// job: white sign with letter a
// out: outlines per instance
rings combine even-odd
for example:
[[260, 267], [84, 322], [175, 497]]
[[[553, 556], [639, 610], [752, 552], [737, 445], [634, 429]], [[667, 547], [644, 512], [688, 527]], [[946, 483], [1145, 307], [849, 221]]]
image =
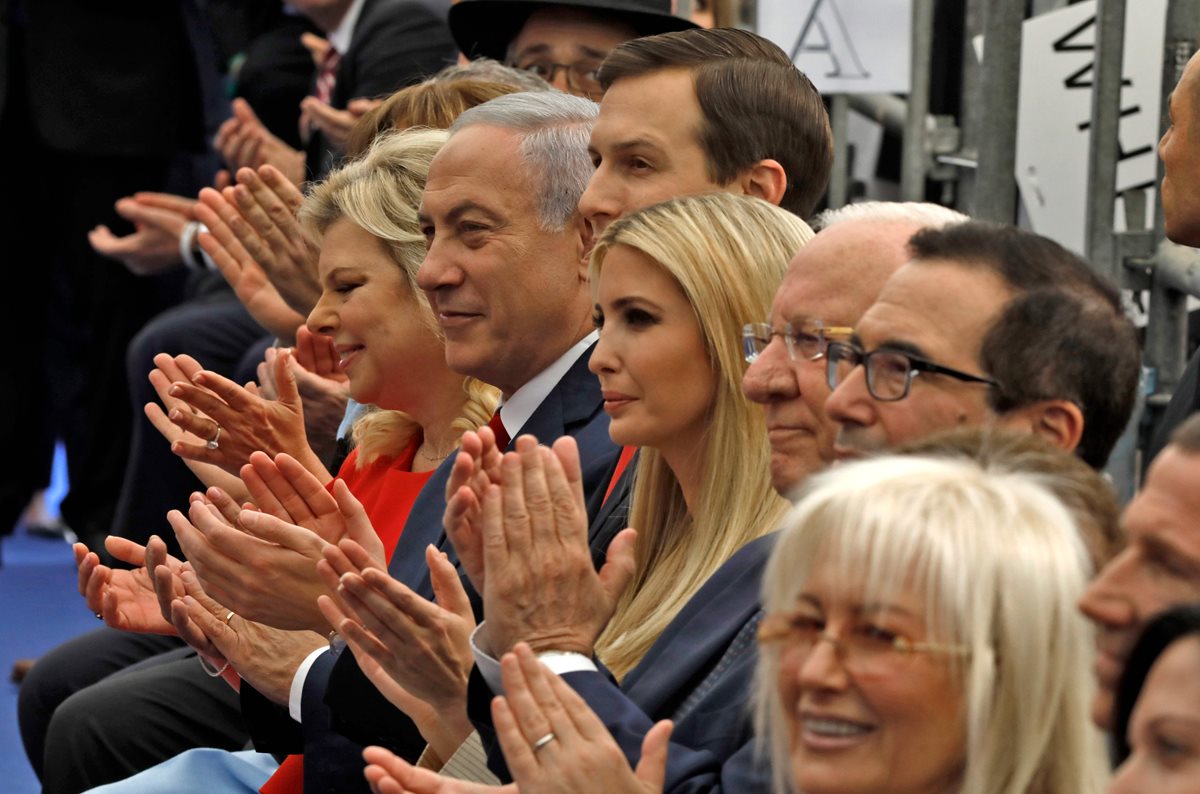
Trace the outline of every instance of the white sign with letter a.
[[911, 54], [912, 0], [758, 0], [757, 32], [779, 45], [823, 94], [886, 93], [908, 93], [911, 85]]

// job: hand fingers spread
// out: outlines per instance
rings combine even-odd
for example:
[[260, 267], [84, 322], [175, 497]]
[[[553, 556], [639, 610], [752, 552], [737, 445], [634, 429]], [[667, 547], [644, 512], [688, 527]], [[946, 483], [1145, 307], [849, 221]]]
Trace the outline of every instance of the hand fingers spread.
[[[560, 742], [571, 742], [578, 734], [574, 721], [569, 717], [558, 696], [550, 684], [550, 679], [555, 677], [536, 657], [528, 645], [519, 642], [514, 648], [513, 655], [527, 689], [543, 719], [547, 721]], [[510, 692], [507, 678], [505, 678], [506, 693]], [[522, 713], [517, 709], [518, 720], [522, 720]]]
[[[507, 703], [513, 714], [522, 733], [531, 745], [550, 733], [557, 735], [557, 731], [539, 698], [534, 695], [532, 683], [526, 675], [526, 671], [514, 653], [504, 654], [501, 663], [502, 678]], [[546, 752], [550, 748], [544, 747], [537, 752]]]
[[441, 607], [416, 593], [384, 572], [370, 567], [357, 577], [353, 575], [343, 578], [343, 584], [377, 615], [382, 618], [389, 616], [398, 611], [406, 619], [419, 626], [426, 628], [438, 625], [440, 616], [444, 611]]
[[273, 166], [266, 165], [258, 168], [258, 173], [264, 184], [274, 191], [279, 200], [294, 214], [298, 211], [303, 202], [303, 193], [283, 173]]
[[597, 575], [611, 605], [615, 605], [616, 601], [632, 579], [636, 570], [635, 547], [637, 531], [631, 528], [625, 528], [610, 543], [606, 553], [606, 561]]
[[430, 569], [431, 582], [437, 603], [441, 608], [474, 622], [470, 601], [454, 564], [449, 561], [448, 557], [431, 544], [426, 548], [426, 559]]
[[505, 758], [516, 782], [535, 780], [541, 773], [539, 768], [536, 754], [532, 747], [531, 741], [527, 739], [506, 697], [497, 697], [492, 700], [492, 715], [498, 738]]
[[554, 518], [554, 525], [558, 541], [563, 544], [570, 545], [587, 544], [588, 526], [586, 507], [582, 492], [573, 488], [558, 456], [549, 449], [543, 448], [544, 452], [545, 476]]
[[305, 525], [310, 524], [315, 517], [315, 513], [308, 501], [278, 464], [277, 461], [260, 452], [254, 452], [249, 459], [251, 468], [242, 470], [243, 480], [255, 501], [262, 510], [290, 522]]
[[255, 537], [265, 542], [278, 545], [297, 552], [306, 557], [313, 558], [320, 556], [321, 550], [326, 544], [321, 538], [309, 530], [260, 512], [244, 511], [241, 518], [242, 526]]
[[524, 468], [521, 456], [516, 453], [506, 453], [502, 464], [501, 487], [503, 495], [503, 531], [505, 540], [510, 553], [518, 557], [524, 557], [529, 554], [533, 541], [533, 530], [525, 502]]
[[644, 738], [642, 746], [642, 754], [636, 769], [636, 777], [650, 791], [661, 791], [664, 785], [669, 744], [674, 725], [671, 720], [662, 720], [654, 725]]
[[154, 428], [172, 445], [184, 437], [184, 431], [175, 425], [157, 403], [146, 403], [142, 410]]
[[344, 481], [339, 479], [333, 483], [333, 494], [340, 514], [345, 522], [346, 536], [360, 545], [378, 566], [386, 567], [385, 557], [386, 552], [380, 539], [362, 505], [353, 495]]

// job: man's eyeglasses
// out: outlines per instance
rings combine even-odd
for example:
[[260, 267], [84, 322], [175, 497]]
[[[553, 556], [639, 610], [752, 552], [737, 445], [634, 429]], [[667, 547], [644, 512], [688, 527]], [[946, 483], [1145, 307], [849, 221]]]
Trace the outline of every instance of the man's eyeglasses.
[[826, 379], [831, 390], [836, 389], [858, 365], [865, 367], [867, 389], [873, 399], [884, 402], [901, 400], [908, 396], [914, 377], [922, 372], [943, 375], [965, 382], [980, 383], [999, 388], [1000, 384], [993, 379], [967, 373], [937, 364], [911, 354], [885, 348], [866, 353], [856, 346], [846, 342], [832, 342], [827, 345], [826, 358]]
[[560, 70], [565, 70], [567, 87], [573, 92], [586, 95], [594, 99], [600, 96], [603, 92], [598, 78], [598, 74], [602, 61], [591, 60], [568, 64], [539, 60], [531, 60], [510, 65], [522, 70], [530, 71], [549, 83], [553, 82]]
[[775, 336], [783, 337], [789, 357], [793, 361], [800, 359], [815, 361], [825, 355], [829, 336], [844, 337], [853, 333], [853, 328], [836, 326], [825, 326], [823, 322], [816, 320], [806, 320], [796, 325], [788, 323], [778, 330], [766, 323], [753, 323], [743, 326], [743, 346], [746, 363], [752, 363], [764, 352]]
[[758, 645], [779, 644], [806, 656], [814, 651], [819, 642], [827, 641], [832, 645], [839, 660], [849, 673], [861, 676], [883, 676], [894, 672], [896, 659], [919, 653], [934, 653], [968, 657], [971, 651], [965, 646], [955, 644], [915, 641], [867, 621], [853, 625], [839, 637], [827, 632], [824, 619], [809, 614], [767, 614], [758, 627]]

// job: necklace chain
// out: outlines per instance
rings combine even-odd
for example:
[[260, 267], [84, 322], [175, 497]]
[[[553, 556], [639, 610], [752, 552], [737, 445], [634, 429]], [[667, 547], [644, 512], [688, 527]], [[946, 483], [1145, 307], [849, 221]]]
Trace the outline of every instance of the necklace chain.
[[453, 446], [449, 450], [442, 452], [435, 450], [432, 455], [421, 448], [418, 448], [416, 456], [430, 462], [444, 460], [453, 450]]

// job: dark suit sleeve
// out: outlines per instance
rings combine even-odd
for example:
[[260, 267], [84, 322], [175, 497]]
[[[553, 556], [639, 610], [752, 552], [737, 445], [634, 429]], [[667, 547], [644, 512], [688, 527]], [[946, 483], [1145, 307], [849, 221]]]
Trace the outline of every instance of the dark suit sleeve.
[[1190, 359], [1170, 400], [1155, 430], [1152, 441], [1148, 448], [1144, 457], [1146, 470], [1157, 455], [1167, 444], [1173, 431], [1193, 413], [1200, 409], [1198, 404], [1200, 377], [1200, 348]]
[[[721, 710], [730, 727], [740, 738], [740, 745], [731, 757], [723, 758], [707, 748], [696, 749], [674, 740], [670, 743], [664, 791], [670, 794], [690, 794], [694, 792], [748, 792], [769, 790], [769, 774], [752, 763], [753, 747], [745, 701], [741, 700]], [[582, 696], [609, 730], [633, 767], [641, 757], [641, 746], [646, 734], [655, 723], [602, 673], [578, 672], [564, 675], [563, 679]], [[689, 732], [689, 717], [682, 721], [678, 729], [685, 734]], [[707, 716], [706, 721], [711, 721], [715, 714]]]
[[339, 73], [333, 104], [342, 108], [351, 99], [359, 97], [381, 97], [427, 77], [454, 60], [456, 49], [446, 24], [420, 3], [377, 0], [365, 8], [352, 45], [354, 57], [346, 74]]
[[242, 715], [250, 735], [254, 748], [259, 751], [274, 754], [279, 756], [303, 752], [303, 742], [300, 725], [292, 719], [287, 708], [279, 705], [268, 699], [243, 680], [239, 692]]

